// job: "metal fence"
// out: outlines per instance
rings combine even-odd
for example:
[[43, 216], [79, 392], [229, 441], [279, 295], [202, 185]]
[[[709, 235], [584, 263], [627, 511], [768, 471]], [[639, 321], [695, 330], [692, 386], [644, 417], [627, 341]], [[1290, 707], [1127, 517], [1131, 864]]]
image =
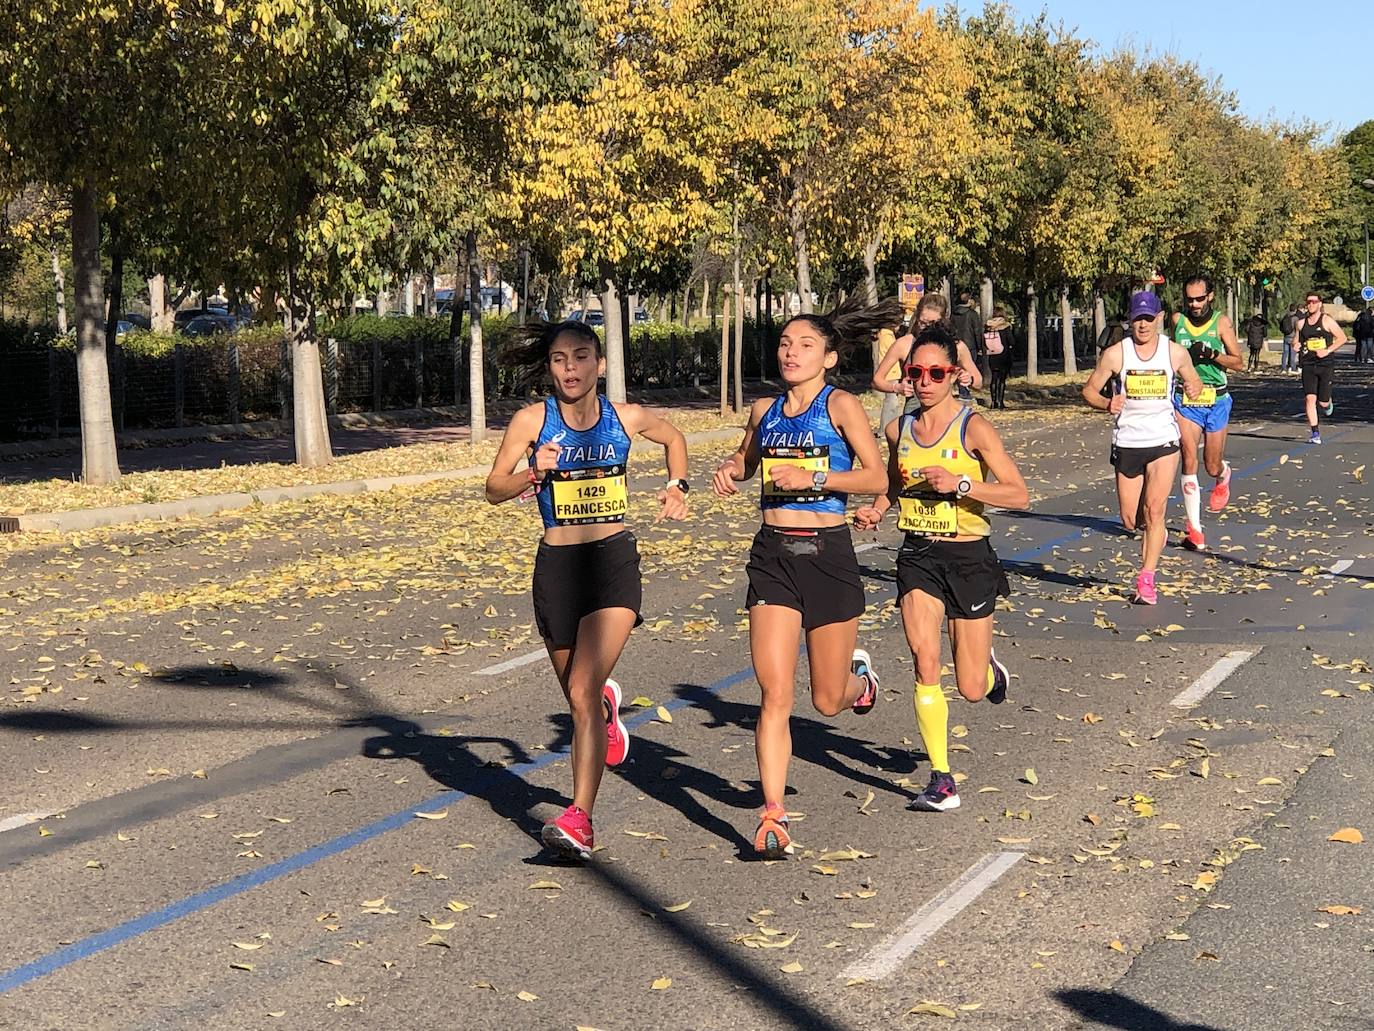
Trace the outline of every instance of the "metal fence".
[[[254, 331], [243, 335], [186, 340], [154, 353], [118, 346], [107, 353], [116, 430], [218, 425], [291, 417], [290, 356], [284, 340]], [[456, 349], [448, 337], [429, 332], [379, 339], [326, 337], [321, 347], [327, 407], [331, 413], [379, 411], [468, 403], [468, 347], [466, 333]], [[80, 432], [75, 351], [69, 346], [28, 337], [0, 342], [0, 440], [9, 441], [65, 435]], [[706, 329], [691, 333], [677, 329], [634, 333], [626, 355], [627, 384], [640, 388], [675, 388], [714, 382], [719, 374], [719, 332]], [[488, 347], [484, 364], [488, 398], [511, 397], [520, 391], [513, 376]], [[745, 376], [759, 376], [759, 355], [750, 331], [746, 336]]]

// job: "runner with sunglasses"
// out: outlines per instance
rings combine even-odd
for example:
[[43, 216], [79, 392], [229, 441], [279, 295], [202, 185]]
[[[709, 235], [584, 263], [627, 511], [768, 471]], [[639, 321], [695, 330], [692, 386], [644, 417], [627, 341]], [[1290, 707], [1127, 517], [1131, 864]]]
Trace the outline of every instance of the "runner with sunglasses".
[[[917, 406], [914, 384], [897, 374], [910, 363], [916, 334], [929, 326], [942, 325], [949, 330], [947, 317], [948, 305], [943, 294], [933, 294], [921, 300], [909, 332], [897, 339], [888, 349], [875, 369], [870, 385], [876, 391], [905, 398], [903, 414], [910, 414]], [[959, 382], [962, 387], [978, 389], [983, 385], [982, 373], [968, 348], [962, 341], [958, 341]], [[887, 415], [889, 410], [885, 400], [883, 414]]]
[[[1172, 401], [1175, 379], [1182, 379], [1184, 396], [1196, 400], [1203, 387], [1186, 349], [1163, 336], [1158, 328], [1162, 306], [1155, 294], [1143, 290], [1132, 295], [1129, 310], [1130, 336], [1101, 352], [1094, 370], [1081, 391], [1088, 406], [1114, 415], [1111, 461], [1116, 470], [1116, 485], [1122, 521], [1128, 532], [1142, 528], [1142, 564], [1135, 583], [1134, 604], [1157, 604], [1156, 571], [1167, 537], [1165, 514], [1169, 493], [1177, 471], [1180, 433]], [[1122, 384], [1122, 390], [1103, 397], [1102, 388], [1114, 374]]]
[[553, 381], [553, 395], [517, 411], [507, 428], [486, 483], [485, 498], [494, 505], [535, 492], [544, 528], [535, 561], [532, 589], [535, 621], [572, 714], [573, 803], [542, 828], [541, 839], [550, 850], [568, 859], [588, 859], [594, 844], [591, 816], [604, 767], [621, 764], [629, 753], [629, 737], [618, 713], [622, 698], [620, 686], [609, 678], [632, 631], [641, 621], [642, 584], [636, 538], [623, 524], [629, 507], [626, 471], [632, 436], [663, 445], [669, 481], [658, 495], [659, 520], [686, 518], [687, 450], [683, 434], [655, 412], [635, 404], [614, 404], [596, 390], [606, 368], [599, 337], [582, 322], [535, 323], [521, 327], [527, 342], [505, 356], [505, 363], [523, 371], [527, 380], [545, 372]]
[[1201, 501], [1198, 477], [1200, 448], [1207, 471], [1216, 480], [1207, 505], [1212, 513], [1222, 512], [1230, 497], [1231, 466], [1224, 458], [1232, 403], [1227, 372], [1241, 370], [1245, 362], [1230, 317], [1213, 309], [1214, 287], [1210, 277], [1198, 273], [1184, 282], [1184, 311], [1176, 316], [1173, 327], [1173, 340], [1187, 349], [1202, 384], [1202, 392], [1196, 399], [1185, 396], [1181, 381], [1174, 382], [1173, 402], [1181, 437], [1181, 486], [1186, 518], [1184, 547], [1199, 552], [1206, 548], [1201, 522]]
[[784, 799], [791, 751], [790, 721], [799, 648], [804, 633], [814, 709], [829, 717], [849, 708], [862, 715], [874, 708], [879, 684], [868, 652], [857, 648], [858, 620], [867, 605], [845, 512], [848, 494], [878, 494], [887, 480], [867, 414], [855, 396], [826, 384], [826, 374], [851, 347], [866, 343], [896, 316], [896, 301], [866, 309], [850, 302], [828, 316], [798, 315], [783, 325], [776, 357], [786, 393], [754, 403], [740, 447], [716, 471], [712, 487], [720, 498], [738, 494], [738, 485], [762, 469], [762, 524], [752, 544], [747, 565], [750, 650], [762, 697], [756, 729], [756, 750], [764, 806], [753, 843], [756, 854], [777, 860], [792, 850]]
[[1324, 414], [1329, 417], [1335, 411], [1331, 393], [1335, 362], [1334, 356], [1348, 341], [1346, 335], [1334, 318], [1325, 313], [1320, 296], [1312, 291], [1305, 298], [1306, 316], [1300, 321], [1298, 329], [1299, 367], [1301, 373], [1306, 415], [1310, 430], [1309, 443], [1322, 444], [1318, 412], [1320, 405]]
[[914, 707], [919, 732], [931, 765], [930, 783], [908, 806], [915, 811], [944, 811], [959, 807], [958, 789], [948, 763], [948, 704], [941, 685], [941, 627], [947, 625], [958, 693], [970, 702], [1004, 702], [1010, 674], [992, 651], [993, 621], [997, 598], [1010, 594], [1007, 579], [992, 545], [985, 505], [1022, 510], [1030, 503], [1025, 482], [992, 424], [958, 401], [954, 389], [959, 371], [955, 338], [942, 327], [928, 327], [917, 334], [904, 375], [916, 388], [917, 411], [890, 422], [885, 428], [889, 447], [888, 492], [856, 512], [855, 525], [860, 530], [876, 529], [890, 507], [898, 507], [898, 526], [906, 533], [897, 558], [898, 597], [903, 625], [915, 665]]

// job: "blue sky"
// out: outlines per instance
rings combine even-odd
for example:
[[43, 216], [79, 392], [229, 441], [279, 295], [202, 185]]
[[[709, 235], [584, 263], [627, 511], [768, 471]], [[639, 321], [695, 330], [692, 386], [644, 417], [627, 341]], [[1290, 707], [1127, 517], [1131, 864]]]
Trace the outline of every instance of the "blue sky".
[[[1304, 3], [1161, 0], [1140, 4], [1121, 3], [1116, 0], [1012, 0], [1011, 6], [1026, 21], [1047, 10], [1052, 24], [1062, 22], [1107, 51], [1126, 47], [1178, 55], [1221, 77], [1227, 89], [1236, 94], [1243, 114], [1256, 119], [1307, 120], [1329, 126], [1327, 136], [1333, 139], [1374, 115], [1374, 4], [1367, 0], [1308, 0]], [[981, 0], [959, 0], [965, 15], [981, 9]]]

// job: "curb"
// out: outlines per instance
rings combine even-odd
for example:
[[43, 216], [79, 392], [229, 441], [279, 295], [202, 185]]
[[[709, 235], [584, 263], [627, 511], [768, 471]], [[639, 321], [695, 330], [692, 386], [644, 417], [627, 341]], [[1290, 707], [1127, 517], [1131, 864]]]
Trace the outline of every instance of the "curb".
[[[304, 485], [264, 488], [258, 491], [204, 496], [163, 502], [49, 513], [32, 513], [13, 517], [15, 532], [46, 532], [69, 533], [128, 523], [172, 520], [323, 496], [368, 493], [422, 485], [438, 481], [470, 479], [487, 475], [488, 467], [484, 465], [450, 470]], [[736, 428], [687, 434], [688, 445], [738, 438], [742, 430]]]

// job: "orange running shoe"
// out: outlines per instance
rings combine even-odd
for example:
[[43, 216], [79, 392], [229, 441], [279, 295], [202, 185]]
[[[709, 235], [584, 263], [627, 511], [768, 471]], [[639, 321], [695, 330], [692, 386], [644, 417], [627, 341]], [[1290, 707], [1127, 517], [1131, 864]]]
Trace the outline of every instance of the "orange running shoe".
[[788, 819], [784, 807], [777, 804], [769, 804], [764, 807], [754, 841], [755, 853], [769, 859], [782, 859], [793, 850], [788, 827]]

